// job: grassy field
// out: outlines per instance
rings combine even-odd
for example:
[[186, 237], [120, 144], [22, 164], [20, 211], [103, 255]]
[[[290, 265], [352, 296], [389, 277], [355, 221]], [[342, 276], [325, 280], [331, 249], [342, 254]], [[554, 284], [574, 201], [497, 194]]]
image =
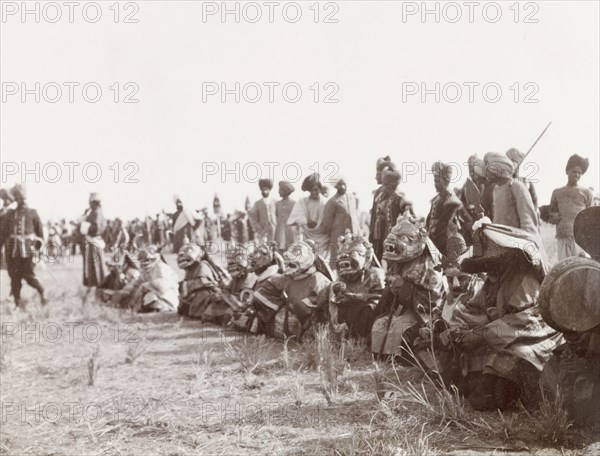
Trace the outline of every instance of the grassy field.
[[105, 455], [237, 455], [327, 455], [528, 454], [551, 455], [600, 453], [598, 433], [592, 430], [575, 430], [552, 414], [556, 403], [531, 415], [521, 410], [503, 413], [479, 413], [471, 410], [451, 391], [436, 389], [417, 368], [375, 364], [363, 346], [337, 340], [335, 336], [322, 331], [301, 346], [294, 341], [287, 343], [248, 336], [171, 314], [139, 315], [102, 306], [94, 302], [82, 303], [80, 257], [70, 264], [39, 265], [38, 272], [49, 292], [50, 304], [42, 308], [32, 290], [25, 288], [26, 308], [16, 310], [8, 297], [7, 271], [1, 270], [1, 309], [2, 327], [0, 381], [1, 420], [0, 454]]

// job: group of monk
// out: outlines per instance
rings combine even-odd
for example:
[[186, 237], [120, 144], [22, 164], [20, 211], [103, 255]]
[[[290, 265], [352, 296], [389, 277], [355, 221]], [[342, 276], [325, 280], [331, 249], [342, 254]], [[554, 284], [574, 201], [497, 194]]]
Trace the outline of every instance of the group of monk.
[[[132, 307], [141, 312], [171, 311], [206, 322], [282, 339], [306, 337], [312, 327], [324, 324], [347, 336], [364, 340], [375, 357], [389, 358], [412, 356], [441, 374], [445, 381], [455, 384], [475, 409], [505, 408], [518, 399], [534, 404], [539, 397], [537, 389], [542, 371], [555, 350], [565, 342], [561, 333], [542, 320], [537, 305], [540, 286], [550, 267], [539, 231], [540, 219], [556, 225], [559, 259], [584, 253], [574, 240], [573, 225], [576, 215], [593, 203], [592, 191], [578, 184], [589, 166], [588, 160], [573, 154], [566, 163], [567, 185], [554, 191], [550, 205], [537, 208], [534, 188], [517, 176], [524, 155], [512, 148], [507, 154], [489, 153], [482, 158], [469, 157], [469, 177], [460, 192], [451, 191], [452, 167], [439, 161], [432, 166], [436, 194], [426, 219], [416, 218], [411, 202], [398, 190], [402, 175], [389, 156], [377, 160], [375, 177], [379, 186], [374, 193], [368, 237], [358, 227], [357, 206], [343, 178], [335, 182], [336, 194], [326, 201], [318, 173], [306, 177], [301, 188], [309, 195], [292, 202], [293, 184], [279, 182], [280, 202], [269, 197], [274, 183], [268, 179], [259, 181], [261, 196], [248, 213], [257, 241], [246, 243], [228, 243], [225, 268], [214, 259], [209, 245], [195, 240], [192, 231], [181, 231], [187, 224], [175, 218], [172, 225], [178, 238], [177, 261], [184, 280], [167, 264], [159, 246], [148, 245], [132, 255], [129, 251], [114, 276], [104, 277], [101, 233], [106, 224], [98, 194], [90, 195], [89, 207], [77, 222], [83, 245], [83, 284], [88, 287], [110, 288], [113, 304]], [[27, 207], [24, 187], [16, 186], [7, 197], [16, 198], [16, 208], [3, 209], [1, 242], [7, 246], [8, 269], [14, 301], [19, 304], [22, 278], [38, 290], [45, 303], [45, 294], [33, 271], [31, 256], [42, 237], [38, 212]], [[181, 205], [178, 216], [190, 219]], [[438, 361], [431, 366], [432, 346]]]

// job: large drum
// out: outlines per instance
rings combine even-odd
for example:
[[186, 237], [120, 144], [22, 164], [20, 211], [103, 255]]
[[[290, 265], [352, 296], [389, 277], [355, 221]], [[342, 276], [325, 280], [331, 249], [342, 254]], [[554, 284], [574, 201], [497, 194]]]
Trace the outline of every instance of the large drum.
[[555, 329], [562, 332], [582, 332], [590, 330], [600, 324], [600, 263], [591, 259], [579, 257], [571, 257], [556, 264], [544, 279], [540, 289], [539, 307], [542, 316], [547, 323]]

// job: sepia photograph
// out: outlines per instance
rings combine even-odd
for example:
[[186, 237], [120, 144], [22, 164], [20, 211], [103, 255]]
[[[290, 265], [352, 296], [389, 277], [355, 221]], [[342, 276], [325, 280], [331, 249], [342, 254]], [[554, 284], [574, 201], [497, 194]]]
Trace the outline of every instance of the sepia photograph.
[[0, 456], [211, 456], [215, 455], [356, 456], [579, 456], [600, 454], [600, 0], [407, 1], [395, 0], [202, 1], [192, 0], [0, 1]]

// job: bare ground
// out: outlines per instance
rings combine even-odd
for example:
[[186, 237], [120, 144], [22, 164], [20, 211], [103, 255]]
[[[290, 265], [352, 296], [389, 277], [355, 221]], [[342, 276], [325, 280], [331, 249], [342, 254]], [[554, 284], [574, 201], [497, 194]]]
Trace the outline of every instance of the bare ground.
[[338, 359], [337, 391], [327, 401], [325, 393], [333, 384], [323, 379], [328, 367], [318, 360], [314, 341], [301, 345], [251, 337], [174, 315], [137, 315], [91, 302], [83, 306], [79, 258], [73, 263], [38, 266], [38, 273], [49, 290], [50, 304], [42, 308], [30, 289], [24, 289], [28, 307], [17, 310], [8, 295], [8, 276], [1, 270], [1, 314], [2, 324], [0, 390], [1, 409], [0, 454], [102, 455], [139, 455], [143, 454], [180, 455], [302, 455], [517, 454], [559, 455], [600, 453], [598, 431], [568, 429], [564, 438], [555, 442], [536, 426], [536, 418], [521, 411], [503, 413], [477, 413], [466, 408], [447, 414], [435, 400], [435, 391], [425, 382], [428, 405], [419, 402], [406, 386], [409, 381], [420, 391], [424, 376], [416, 368], [398, 367], [397, 383], [384, 394], [378, 379], [389, 366], [375, 365], [363, 346], [345, 345], [343, 353], [333, 350]]

